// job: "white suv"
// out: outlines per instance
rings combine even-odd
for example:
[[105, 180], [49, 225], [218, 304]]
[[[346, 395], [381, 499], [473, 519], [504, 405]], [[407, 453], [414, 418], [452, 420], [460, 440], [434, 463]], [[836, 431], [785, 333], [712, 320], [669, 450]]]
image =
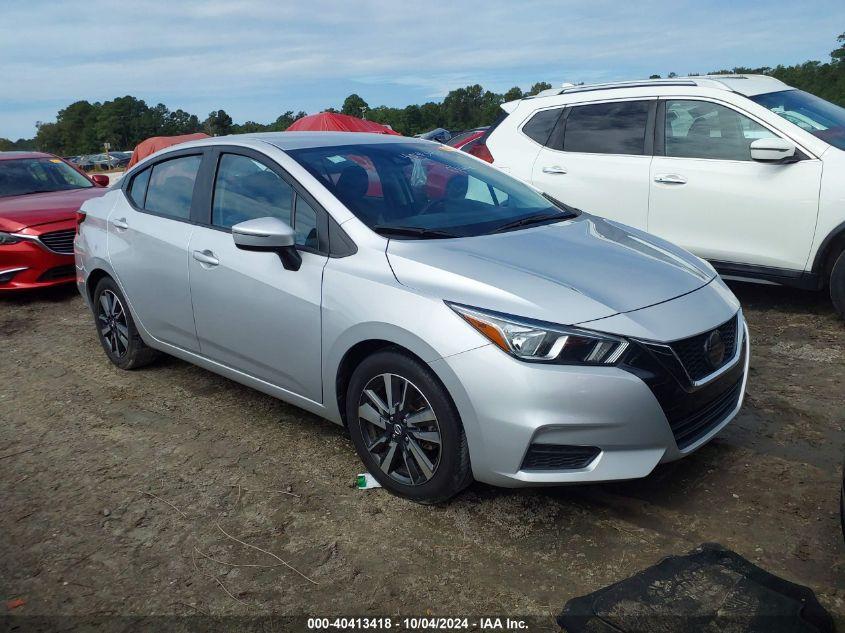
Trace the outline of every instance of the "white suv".
[[568, 85], [503, 105], [504, 115], [472, 152], [567, 204], [645, 230], [676, 243], [710, 261], [723, 276], [816, 289], [828, 287], [837, 311], [845, 315], [845, 109], [766, 76], [728, 75], [576, 86]]

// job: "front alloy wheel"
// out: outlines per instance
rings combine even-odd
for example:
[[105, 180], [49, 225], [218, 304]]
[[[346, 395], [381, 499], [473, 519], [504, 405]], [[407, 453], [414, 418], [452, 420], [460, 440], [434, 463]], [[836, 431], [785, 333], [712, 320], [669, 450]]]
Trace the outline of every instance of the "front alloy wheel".
[[358, 407], [358, 419], [367, 450], [379, 465], [382, 472], [401, 484], [415, 486], [429, 481], [434, 475], [440, 462], [441, 444], [441, 434], [436, 414], [422, 392], [410, 380], [391, 373], [383, 373], [371, 379], [361, 394]]
[[448, 392], [429, 366], [402, 350], [391, 347], [378, 351], [361, 361], [352, 373], [345, 394], [345, 417], [352, 440], [359, 455], [370, 473], [390, 492], [421, 503], [438, 503], [453, 497], [472, 481], [468, 443], [459, 414]]

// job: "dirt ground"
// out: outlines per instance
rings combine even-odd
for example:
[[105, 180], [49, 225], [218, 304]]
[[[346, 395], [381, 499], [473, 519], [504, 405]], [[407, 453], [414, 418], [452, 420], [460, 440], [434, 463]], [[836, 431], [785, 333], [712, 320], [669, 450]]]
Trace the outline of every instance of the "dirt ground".
[[155, 614], [199, 615], [516, 614], [537, 616], [553, 630], [553, 617], [569, 599], [622, 579], [668, 555], [686, 553], [705, 541], [721, 543], [775, 574], [810, 587], [837, 618], [845, 617], [845, 554], [838, 520], [839, 475], [845, 441], [845, 330], [823, 295], [773, 287], [733, 284], [748, 316], [753, 346], [748, 395], [742, 413], [715, 440], [688, 459], [661, 467], [642, 481], [536, 490], [502, 490], [476, 484], [445, 507], [423, 507], [395, 498], [382, 490], [358, 491], [351, 484], [362, 467], [344, 430], [295, 408], [171, 357], [143, 370], [128, 373], [111, 367], [97, 342], [91, 318], [74, 288], [0, 299], [0, 598], [25, 600], [14, 614], [66, 615]]

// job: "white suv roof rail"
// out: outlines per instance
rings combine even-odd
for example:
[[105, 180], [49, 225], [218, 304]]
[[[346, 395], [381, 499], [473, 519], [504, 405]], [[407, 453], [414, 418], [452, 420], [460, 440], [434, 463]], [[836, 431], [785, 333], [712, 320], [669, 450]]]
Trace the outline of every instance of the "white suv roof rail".
[[[528, 99], [532, 98], [584, 92], [643, 87], [668, 86], [695, 86], [708, 87], [740, 92], [744, 94], [754, 94], [768, 91], [779, 86], [788, 89], [788, 85], [773, 77], [765, 75], [749, 74], [722, 74], [720, 75], [706, 75], [686, 77], [624, 81], [577, 85], [565, 84], [561, 87], [542, 91], [536, 95], [524, 97]], [[749, 80], [747, 85], [737, 85], [736, 80]], [[768, 89], [762, 91], [763, 86]]]

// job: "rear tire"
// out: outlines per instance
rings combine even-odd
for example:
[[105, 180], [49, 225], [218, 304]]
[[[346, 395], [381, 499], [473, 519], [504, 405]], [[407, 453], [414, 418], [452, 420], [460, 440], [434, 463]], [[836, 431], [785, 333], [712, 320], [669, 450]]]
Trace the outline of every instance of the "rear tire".
[[832, 302], [837, 312], [841, 318], [845, 319], [845, 251], [842, 251], [836, 260], [831, 271], [829, 283], [829, 289]]
[[457, 411], [448, 393], [430, 369], [416, 359], [397, 350], [384, 350], [367, 357], [352, 374], [345, 402], [348, 426], [354, 445], [366, 468], [384, 488], [397, 495], [419, 503], [432, 504], [443, 502], [457, 494], [472, 482], [472, 477], [467, 440]]
[[145, 366], [153, 362], [159, 355], [157, 351], [147, 346], [141, 338], [128, 307], [128, 303], [114, 280], [105, 276], [96, 286], [93, 297], [93, 312], [99, 340], [110, 361], [116, 366], [125, 370], [131, 370]]

